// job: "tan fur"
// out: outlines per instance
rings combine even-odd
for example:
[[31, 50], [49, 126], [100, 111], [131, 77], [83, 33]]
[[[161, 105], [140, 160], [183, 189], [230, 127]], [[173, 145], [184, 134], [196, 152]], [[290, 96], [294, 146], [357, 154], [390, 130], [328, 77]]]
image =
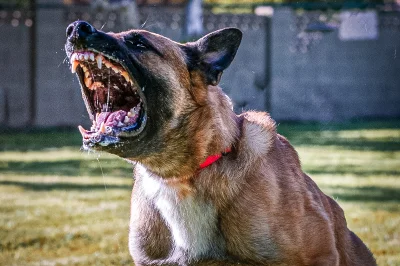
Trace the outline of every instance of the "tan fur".
[[[149, 115], [146, 127], [152, 126], [153, 132], [143, 131], [144, 137], [123, 138], [121, 145], [107, 147], [95, 146], [99, 150], [104, 149], [136, 163], [134, 172], [136, 179], [132, 193], [129, 247], [136, 266], [165, 265], [217, 266], [228, 265], [318, 265], [322, 266], [355, 265], [363, 266], [376, 265], [374, 258], [362, 241], [347, 228], [343, 211], [335, 201], [321, 192], [315, 183], [302, 171], [300, 161], [295, 150], [285, 138], [277, 133], [275, 123], [266, 112], [246, 112], [237, 116], [232, 110], [232, 103], [219, 87], [214, 85], [218, 83], [223, 70], [228, 67], [234, 56], [241, 39], [241, 33], [236, 29], [226, 29], [208, 35], [194, 43], [179, 44], [159, 35], [143, 31], [132, 31], [116, 34], [97, 33], [97, 44], [102, 37], [106, 41], [123, 46], [122, 52], [128, 49], [122, 44], [125, 37], [140, 34], [153, 48], [140, 51], [133, 49], [132, 56], [140, 69], [146, 69], [148, 82], [143, 89], [148, 107], [153, 102], [153, 110], [148, 110]], [[199, 169], [200, 165], [208, 156], [224, 152], [228, 148], [232, 148], [230, 152], [206, 168]], [[163, 95], [154, 95], [155, 90]], [[137, 74], [136, 68], [130, 72]]]
[[[142, 160], [147, 173], [136, 173], [136, 182], [132, 196], [131, 251], [137, 265], [375, 265], [374, 260], [366, 247], [353, 241], [342, 211], [335, 201], [323, 194], [309, 177], [302, 172], [300, 162], [296, 152], [285, 138], [277, 134], [274, 121], [265, 113], [257, 112], [248, 112], [236, 117], [231, 108], [231, 104], [220, 88], [205, 85], [201, 73], [194, 71], [190, 73], [179, 71], [181, 75], [190, 75], [181, 79], [185, 82], [189, 79], [191, 84], [188, 89], [179, 94], [181, 99], [176, 99], [176, 106], [182, 106], [182, 99], [186, 102], [186, 110], [179, 108], [174, 121], [186, 121], [185, 145], [181, 149], [176, 141], [181, 141], [181, 128], [173, 127], [165, 131], [166, 142], [172, 145], [160, 154], [158, 159], [152, 158]], [[190, 197], [197, 201], [213, 205], [218, 215], [218, 231], [215, 235], [215, 255], [201, 257], [193, 257], [186, 251], [174, 246], [174, 240], [168, 224], [160, 214], [160, 210], [151, 203], [152, 199], [144, 195], [149, 188], [143, 185], [143, 175], [150, 175], [163, 189], [177, 193], [174, 204], [178, 206]], [[208, 155], [221, 153], [227, 147], [232, 147], [232, 152], [207, 168], [198, 171], [198, 166]], [[174, 160], [173, 169], [167, 168], [171, 162], [167, 159], [182, 154], [182, 160]]]

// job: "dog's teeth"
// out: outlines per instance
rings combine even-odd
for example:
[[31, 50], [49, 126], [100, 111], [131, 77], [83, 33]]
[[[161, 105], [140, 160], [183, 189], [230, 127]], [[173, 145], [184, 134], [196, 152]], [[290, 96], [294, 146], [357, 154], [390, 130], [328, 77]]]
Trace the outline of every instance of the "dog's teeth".
[[105, 60], [104, 59], [104, 63], [107, 68], [112, 68], [113, 66], [109, 61]]
[[101, 133], [105, 133], [106, 132], [106, 128], [104, 122], [105, 121], [103, 121], [100, 126], [99, 131]]
[[104, 85], [100, 82], [96, 82], [98, 81], [94, 82], [93, 83], [90, 87], [87, 87], [91, 90], [96, 90], [98, 88], [103, 86]]
[[135, 115], [131, 112], [128, 112], [127, 115], [129, 117], [133, 117]]
[[71, 72], [74, 73], [76, 72], [76, 69], [79, 64], [79, 62], [75, 60], [75, 62], [74, 60], [71, 66]]
[[90, 53], [90, 60], [93, 61], [95, 60], [95, 58], [93, 53]]
[[96, 57], [97, 65], [100, 70], [102, 67], [102, 56], [100, 55]]
[[85, 137], [87, 135], [87, 131], [81, 126], [79, 124], [78, 128], [82, 136]]
[[77, 54], [75, 53], [73, 53], [70, 59], [70, 63], [73, 64], [73, 63], [76, 59]]
[[78, 58], [79, 58], [80, 61], [83, 61], [85, 57], [84, 54], [79, 54]]
[[90, 88], [92, 84], [93, 83], [91, 78], [89, 77], [90, 78], [86, 78], [85, 77], [84, 82], [87, 88]]
[[117, 125], [119, 127], [123, 127], [124, 125], [120, 120]]
[[87, 61], [89, 58], [89, 54], [87, 53], [84, 54], [84, 59]]
[[127, 82], [130, 80], [129, 75], [126, 71], [122, 71], [121, 74], [125, 79]]
[[124, 121], [124, 122], [126, 125], [129, 121], [129, 117], [127, 116], [125, 116]]

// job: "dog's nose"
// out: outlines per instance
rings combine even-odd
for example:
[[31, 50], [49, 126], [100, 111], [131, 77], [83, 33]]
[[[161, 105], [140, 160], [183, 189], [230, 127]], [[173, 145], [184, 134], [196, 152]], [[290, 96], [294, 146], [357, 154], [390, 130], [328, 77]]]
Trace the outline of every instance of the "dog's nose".
[[75, 21], [68, 26], [66, 30], [66, 34], [67, 38], [70, 42], [76, 42], [83, 41], [89, 36], [96, 32], [96, 30], [92, 25], [85, 21]]

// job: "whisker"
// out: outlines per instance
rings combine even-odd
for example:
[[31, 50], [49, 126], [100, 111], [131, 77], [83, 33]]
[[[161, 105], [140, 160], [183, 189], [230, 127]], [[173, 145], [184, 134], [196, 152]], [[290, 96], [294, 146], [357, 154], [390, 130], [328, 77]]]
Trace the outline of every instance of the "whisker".
[[57, 66], [60, 67], [60, 65], [67, 62], [68, 56], [64, 56], [66, 57], [62, 60], [62, 62]]
[[149, 16], [149, 15], [148, 13], [146, 20], [141, 24], [140, 28], [143, 29], [144, 29], [144, 27], [146, 24], [148, 20]]

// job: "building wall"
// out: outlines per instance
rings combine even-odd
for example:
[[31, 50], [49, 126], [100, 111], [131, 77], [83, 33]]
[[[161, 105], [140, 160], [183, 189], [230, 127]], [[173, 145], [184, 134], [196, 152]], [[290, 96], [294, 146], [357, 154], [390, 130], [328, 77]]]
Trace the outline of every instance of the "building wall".
[[[272, 114], [277, 120], [313, 120], [324, 121], [339, 120], [339, 121], [362, 117], [400, 117], [400, 109], [400, 57], [395, 55], [400, 47], [400, 39], [399, 28], [380, 27], [378, 40], [365, 40], [343, 41], [339, 39], [338, 30], [323, 35], [321, 40], [304, 53], [290, 51], [297, 32], [289, 28], [295, 23], [293, 14], [291, 10], [287, 9], [275, 12], [272, 24], [272, 82], [271, 86]], [[385, 19], [381, 13], [381, 21]]]
[[[293, 51], [291, 47], [296, 43], [297, 32], [292, 28], [296, 23], [296, 17], [290, 9], [276, 9], [269, 25], [268, 18], [250, 15], [213, 15], [206, 13], [204, 19], [205, 30], [208, 32], [228, 26], [239, 27], [243, 32], [243, 40], [234, 62], [224, 73], [220, 84], [233, 100], [238, 112], [249, 109], [266, 110], [277, 120], [293, 120], [340, 121], [362, 117], [400, 117], [400, 49], [399, 28], [380, 27], [378, 40], [358, 41], [341, 41], [338, 37], [338, 30], [324, 34], [318, 44], [312, 45], [306, 53]], [[92, 12], [89, 8], [67, 9], [44, 8], [37, 11], [37, 34], [36, 107], [37, 107], [35, 126], [88, 125], [88, 118], [80, 93], [79, 85], [75, 76], [70, 73], [63, 48], [65, 41], [65, 29], [68, 24], [78, 18], [85, 19], [107, 31], [117, 31], [125, 29], [111, 13]], [[11, 11], [5, 19], [0, 15], [0, 122], [3, 126], [20, 127], [29, 125], [29, 91], [29, 27], [23, 25], [23, 17], [19, 26], [9, 24], [13, 15]], [[182, 34], [183, 10], [179, 9], [151, 8], [140, 8], [140, 16], [144, 29], [155, 31], [178, 41], [183, 39]], [[266, 69], [268, 25], [271, 27], [271, 67]], [[267, 84], [263, 83], [264, 77], [271, 72], [271, 82]], [[385, 20], [384, 15], [380, 14], [379, 21]]]

